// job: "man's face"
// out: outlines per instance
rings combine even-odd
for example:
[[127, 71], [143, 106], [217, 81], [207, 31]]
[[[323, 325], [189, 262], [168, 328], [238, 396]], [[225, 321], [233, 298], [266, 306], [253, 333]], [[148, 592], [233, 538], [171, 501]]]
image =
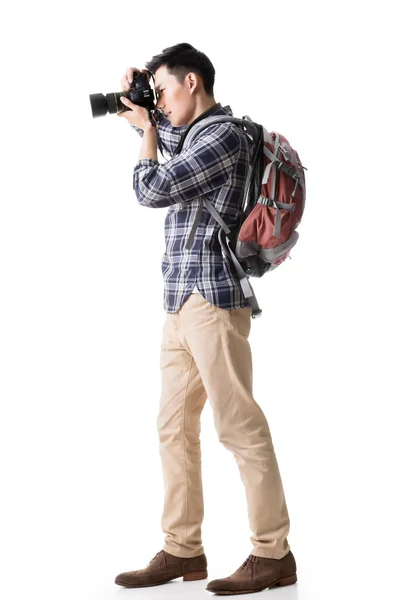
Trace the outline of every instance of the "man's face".
[[193, 94], [190, 93], [191, 85], [185, 77], [184, 83], [181, 85], [174, 75], [168, 73], [167, 66], [161, 66], [155, 73], [155, 86], [157, 94], [157, 108], [161, 109], [166, 117], [170, 120], [171, 124], [176, 127], [186, 124], [190, 118], [193, 112], [195, 107]]

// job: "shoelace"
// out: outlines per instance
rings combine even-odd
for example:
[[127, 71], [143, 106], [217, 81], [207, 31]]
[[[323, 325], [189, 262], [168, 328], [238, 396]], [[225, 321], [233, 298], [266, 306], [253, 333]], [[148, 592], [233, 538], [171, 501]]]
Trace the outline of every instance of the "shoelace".
[[150, 561], [147, 566], [149, 566], [161, 553], [162, 555], [162, 551], [159, 551]]
[[254, 563], [258, 563], [259, 561], [259, 557], [252, 555], [250, 555], [242, 564], [239, 569], [241, 570], [246, 569], [246, 570], [250, 570], [252, 564]]

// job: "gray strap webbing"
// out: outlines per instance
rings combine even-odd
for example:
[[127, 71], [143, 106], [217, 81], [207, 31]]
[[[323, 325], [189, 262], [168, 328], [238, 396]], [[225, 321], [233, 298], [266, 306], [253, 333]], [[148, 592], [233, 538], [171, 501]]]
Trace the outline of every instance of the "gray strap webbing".
[[[222, 239], [221, 234], [223, 230], [227, 236], [231, 231], [228, 225], [224, 221], [219, 214], [208, 200], [204, 198], [204, 204], [216, 221], [220, 224], [221, 228], [218, 233], [222, 251], [227, 257], [227, 258], [232, 260], [241, 281], [239, 281], [245, 297], [248, 301], [252, 310], [252, 317], [255, 318], [261, 315], [262, 311], [260, 309], [253, 290], [248, 278], [230, 245], [229, 239], [225, 238], [225, 243]], [[197, 212], [195, 222], [188, 240], [186, 247], [191, 243], [195, 229], [196, 221], [198, 222], [198, 217], [201, 213], [202, 205], [202, 201], [201, 199], [199, 208]]]
[[[276, 166], [275, 161], [271, 163], [272, 165], [272, 171], [273, 175], [272, 184], [272, 199], [276, 207], [276, 205], [276, 188], [277, 170]], [[281, 214], [277, 206], [274, 228], [274, 236], [279, 236], [280, 232], [281, 222]], [[275, 134], [274, 152], [276, 156], [279, 145], [279, 135]], [[265, 144], [264, 147], [265, 149]]]
[[[276, 199], [276, 187], [277, 169], [274, 161], [273, 166], [273, 172], [272, 193], [272, 197], [275, 201]], [[276, 156], [278, 154], [277, 153], [279, 145], [279, 135], [275, 133], [275, 139], [274, 152]]]
[[[219, 214], [208, 200], [204, 197], [204, 205], [221, 227], [218, 234], [222, 250], [226, 256], [232, 260], [240, 279], [240, 284], [245, 297], [248, 301], [251, 307], [252, 313], [252, 319], [260, 316], [262, 312], [257, 301], [252, 287], [246, 274], [231, 247], [229, 239], [225, 237], [225, 244], [222, 238], [222, 230], [227, 235], [231, 231]], [[198, 133], [203, 129], [214, 123], [223, 122], [232, 122], [245, 127], [250, 133], [253, 139], [257, 139], [258, 131], [257, 127], [249, 118], [243, 119], [239, 119], [228, 115], [224, 116], [219, 115], [217, 116], [210, 116], [196, 124], [189, 130], [183, 141], [182, 150], [189, 145]], [[185, 247], [187, 248], [192, 245], [196, 229], [200, 221], [203, 205], [201, 200], [196, 215], [194, 223]], [[244, 191], [245, 195], [247, 192], [247, 186], [251, 176], [251, 167], [247, 176]]]
[[200, 197], [199, 207], [198, 207], [193, 225], [186, 244], [184, 249], [190, 249], [193, 243], [194, 237], [199, 223], [201, 219], [201, 215], [203, 208], [203, 199]]
[[185, 136], [182, 147], [182, 150], [188, 146], [201, 130], [209, 126], [217, 123], [230, 122], [234, 123], [242, 127], [244, 127], [250, 132], [252, 139], [256, 139], [258, 134], [257, 126], [250, 120], [233, 117], [229, 115], [217, 115], [215, 116], [211, 116], [203, 119], [190, 128]]
[[277, 237], [279, 237], [281, 229], [281, 213], [276, 201], [274, 201], [274, 202], [276, 209], [276, 215], [274, 229], [273, 235]]
[[272, 162], [276, 162], [276, 161], [280, 162], [279, 158], [272, 152], [268, 149], [268, 147], [264, 145], [264, 153]]
[[[223, 230], [227, 236], [231, 231], [218, 213], [207, 199], [204, 200], [205, 205], [212, 215], [217, 221], [221, 226], [219, 233], [219, 237], [222, 249], [225, 255], [229, 258], [231, 258], [240, 277], [240, 283], [245, 296], [248, 299], [254, 295], [254, 293], [247, 276], [242, 267], [240, 263], [234, 253], [230, 245], [230, 241], [226, 238], [224, 243], [222, 242], [221, 231]], [[229, 253], [226, 250], [226, 246], [227, 246]]]
[[[259, 306], [252, 287], [248, 278], [231, 247], [229, 238], [222, 239], [222, 228], [221, 228], [218, 235], [222, 250], [227, 257], [232, 259], [233, 262], [240, 279], [239, 281], [244, 295], [250, 304], [252, 311], [252, 318], [255, 318], [261, 315], [262, 311]], [[227, 246], [228, 252], [226, 249]]]
[[256, 203], [265, 205], [272, 206], [276, 208], [276, 216], [273, 236], [280, 236], [281, 226], [281, 215], [280, 210], [285, 209], [291, 212], [295, 211], [295, 205], [281, 202], [266, 197], [260, 196]]
[[[271, 169], [273, 169], [274, 177], [272, 185], [272, 199], [267, 198], [265, 202], [258, 200], [258, 203], [269, 204], [273, 203], [276, 208], [276, 216], [273, 236], [279, 236], [281, 231], [281, 216], [280, 209], [284, 208], [291, 211], [295, 210], [295, 207], [286, 203], [282, 203], [275, 200], [276, 190], [276, 183], [277, 169], [276, 162], [281, 162], [277, 155], [278, 148], [280, 147], [279, 142], [279, 134], [275, 134], [274, 154], [264, 144], [264, 153], [271, 161], [266, 167], [262, 183], [267, 183], [270, 175]], [[296, 184], [292, 195], [294, 197], [298, 182], [298, 179], [296, 179]], [[293, 165], [294, 163], [296, 169], [298, 169], [297, 160], [294, 160]]]
[[[226, 115], [219, 115], [221, 116], [209, 117], [201, 121], [190, 130], [183, 142], [182, 149], [186, 147], [203, 128], [219, 122], [234, 122], [243, 125], [243, 119], [239, 119]], [[192, 228], [185, 246], [185, 249], [190, 249], [193, 243], [197, 228], [201, 219], [201, 214], [203, 207], [202, 201], [201, 199]], [[240, 204], [243, 205], [243, 200], [246, 200], [249, 184], [253, 169], [253, 165], [252, 156], [250, 158], [250, 167], [249, 167], [244, 188], [244, 193]], [[221, 226], [225, 226], [224, 222], [218, 220], [220, 217], [210, 203], [210, 211]], [[246, 118], [249, 119], [249, 124], [253, 131], [253, 135], [256, 135], [257, 130], [249, 117]], [[251, 156], [251, 152], [249, 148], [249, 140], [246, 139], [247, 148]], [[247, 119], [245, 122], [247, 127]]]
[[292, 212], [295, 210], [295, 205], [277, 201], [273, 201], [272, 199], [262, 196], [261, 195], [257, 201], [257, 203], [267, 205], [269, 205], [273, 203], [277, 205], [280, 209], [284, 209], [288, 210]]
[[263, 131], [264, 141], [271, 144], [273, 143], [273, 141], [272, 137], [265, 127], [263, 127]]
[[262, 184], [267, 184], [271, 170], [272, 167], [274, 163], [271, 161], [267, 166], [265, 170], [264, 175], [262, 180]]
[[217, 222], [219, 223], [226, 234], [229, 234], [231, 231], [219, 214], [209, 201], [206, 199], [204, 199], [204, 202], [207, 208]]

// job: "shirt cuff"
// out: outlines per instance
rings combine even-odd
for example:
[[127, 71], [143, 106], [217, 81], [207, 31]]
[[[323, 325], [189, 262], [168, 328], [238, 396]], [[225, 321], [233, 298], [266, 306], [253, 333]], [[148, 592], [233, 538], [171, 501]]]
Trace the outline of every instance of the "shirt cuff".
[[160, 164], [158, 160], [156, 160], [149, 158], [144, 158], [137, 161], [135, 169], [137, 167], [143, 166], [145, 167], [152, 166], [157, 166]]

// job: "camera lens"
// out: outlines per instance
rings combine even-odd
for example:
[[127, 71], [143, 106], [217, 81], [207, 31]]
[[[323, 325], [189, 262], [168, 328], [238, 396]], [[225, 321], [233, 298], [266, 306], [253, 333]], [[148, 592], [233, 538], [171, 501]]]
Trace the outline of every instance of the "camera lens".
[[119, 92], [104, 94], [93, 94], [89, 95], [92, 113], [93, 118], [104, 116], [108, 113], [112, 114], [128, 110], [130, 109], [120, 102], [120, 96], [125, 96], [133, 103], [151, 110], [155, 110], [154, 97], [154, 93], [150, 86], [147, 75], [135, 72], [132, 85], [130, 90], [126, 92]]
[[106, 115], [108, 111], [107, 101], [104, 95], [100, 93], [101, 94], [92, 94], [89, 96], [91, 105], [92, 115], [93, 117], [97, 117]]
[[122, 110], [126, 110], [126, 108], [119, 100], [122, 95], [126, 95], [121, 92], [116, 92], [114, 93], [109, 93], [105, 95], [101, 94], [93, 94], [89, 96], [91, 105], [92, 115], [94, 118], [106, 115], [108, 113], [112, 114]]

